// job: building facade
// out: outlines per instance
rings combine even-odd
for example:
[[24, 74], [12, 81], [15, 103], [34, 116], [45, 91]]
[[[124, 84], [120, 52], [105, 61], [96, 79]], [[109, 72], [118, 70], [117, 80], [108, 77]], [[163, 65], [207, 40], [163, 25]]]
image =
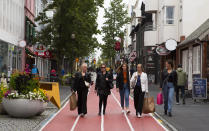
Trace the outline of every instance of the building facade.
[[11, 71], [16, 69], [21, 70], [22, 70], [22, 54], [24, 50], [20, 47], [19, 46], [19, 42], [24, 39], [24, 0], [0, 0], [0, 73], [4, 72], [6, 74], [10, 75]]

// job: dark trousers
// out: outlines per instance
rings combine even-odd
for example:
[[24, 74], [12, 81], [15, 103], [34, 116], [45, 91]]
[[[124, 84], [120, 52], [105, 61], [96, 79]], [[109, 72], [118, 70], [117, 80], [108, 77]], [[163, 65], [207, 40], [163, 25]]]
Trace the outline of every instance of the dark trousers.
[[185, 87], [183, 86], [177, 86], [176, 91], [176, 102], [179, 103], [179, 89], [181, 89], [181, 94], [184, 102], [185, 100]]
[[99, 113], [101, 113], [102, 107], [102, 103], [103, 105], [103, 114], [105, 114], [105, 113], [107, 102], [108, 95], [103, 94], [99, 94]]
[[142, 92], [141, 89], [138, 89], [137, 86], [134, 90], [134, 104], [136, 111], [136, 116], [139, 112], [140, 116], [142, 113], [143, 104], [145, 92]]
[[78, 94], [78, 104], [77, 102], [78, 108], [78, 114], [83, 114], [81, 113], [86, 114], [87, 114], [87, 98], [88, 90], [82, 90], [84, 91], [79, 91]]

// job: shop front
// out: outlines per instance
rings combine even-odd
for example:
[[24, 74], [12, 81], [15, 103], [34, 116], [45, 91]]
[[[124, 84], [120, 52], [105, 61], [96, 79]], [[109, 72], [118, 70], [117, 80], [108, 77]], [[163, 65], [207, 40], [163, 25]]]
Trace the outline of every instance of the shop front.
[[0, 50], [1, 48], [0, 53], [0, 74], [4, 73], [5, 74], [9, 76], [10, 76], [10, 75], [13, 70], [17, 70], [22, 71], [22, 48], [19, 47], [14, 45], [0, 40]]

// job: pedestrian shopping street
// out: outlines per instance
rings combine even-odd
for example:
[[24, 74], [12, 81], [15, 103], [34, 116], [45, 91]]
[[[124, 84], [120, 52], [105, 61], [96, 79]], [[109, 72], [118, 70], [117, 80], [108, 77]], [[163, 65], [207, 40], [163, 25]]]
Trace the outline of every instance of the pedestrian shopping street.
[[108, 99], [106, 111], [106, 115], [98, 116], [98, 96], [95, 94], [93, 89], [91, 88], [88, 96], [87, 107], [88, 112], [86, 116], [85, 117], [81, 117], [77, 115], [77, 111], [70, 111], [69, 101], [63, 107], [63, 108], [52, 117], [49, 122], [48, 122], [42, 127], [42, 131], [58, 131], [56, 130], [67, 131], [72, 130], [79, 131], [100, 131], [98, 130], [105, 131], [135, 131], [159, 131], [168, 130], [161, 124], [160, 120], [156, 119], [152, 114], [146, 114], [141, 118], [137, 118], [135, 114], [134, 103], [133, 105], [133, 100], [131, 97], [130, 102], [130, 107], [131, 113], [129, 114], [122, 113], [119, 100], [120, 100], [119, 93], [114, 89]]

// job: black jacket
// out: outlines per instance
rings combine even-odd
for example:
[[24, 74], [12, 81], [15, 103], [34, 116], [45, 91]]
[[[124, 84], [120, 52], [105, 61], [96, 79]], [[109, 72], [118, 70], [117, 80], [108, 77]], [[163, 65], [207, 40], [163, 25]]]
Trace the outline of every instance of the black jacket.
[[88, 93], [88, 87], [86, 87], [84, 81], [91, 83], [91, 75], [89, 73], [85, 73], [87, 74], [83, 77], [81, 73], [82, 72], [79, 72], [75, 74], [75, 77], [73, 81], [72, 88], [73, 90], [79, 92], [83, 91], [87, 91]]
[[177, 74], [175, 70], [174, 70], [169, 74], [171, 75], [169, 75], [167, 70], [164, 70], [161, 74], [161, 76], [160, 87], [163, 88], [162, 86], [163, 86], [165, 82], [170, 82], [174, 84], [174, 85], [176, 89], [177, 83]]
[[[113, 81], [113, 77], [110, 73], [106, 73], [104, 76], [102, 73], [98, 73], [97, 76], [95, 90], [97, 90], [97, 93], [100, 94], [110, 95], [110, 91], [112, 85], [113, 87], [112, 83]], [[108, 78], [108, 80], [105, 79]]]
[[[123, 89], [124, 81], [123, 72], [122, 71], [118, 73], [116, 80], [116, 88]], [[130, 90], [130, 78], [128, 70], [127, 72], [127, 81], [128, 87]]]

